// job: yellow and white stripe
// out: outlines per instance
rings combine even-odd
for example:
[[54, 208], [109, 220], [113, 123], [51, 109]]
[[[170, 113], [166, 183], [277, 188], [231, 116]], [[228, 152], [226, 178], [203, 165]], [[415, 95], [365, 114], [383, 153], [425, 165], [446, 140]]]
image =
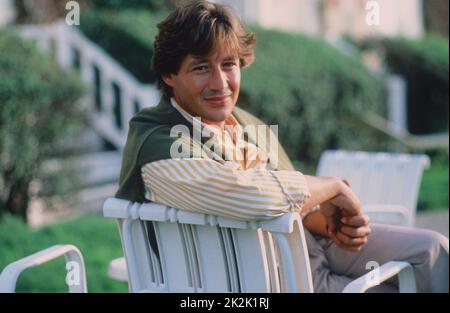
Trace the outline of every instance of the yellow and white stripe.
[[142, 175], [146, 188], [146, 198], [151, 201], [165, 204], [177, 208], [197, 212], [230, 217], [242, 220], [258, 220], [274, 218], [290, 211], [300, 211], [304, 203], [310, 196], [309, 190], [304, 177], [300, 172], [292, 171], [271, 171], [259, 168], [249, 169], [243, 169], [240, 163], [234, 162], [227, 162], [223, 164], [209, 159], [167, 159], [149, 163], [142, 167]]

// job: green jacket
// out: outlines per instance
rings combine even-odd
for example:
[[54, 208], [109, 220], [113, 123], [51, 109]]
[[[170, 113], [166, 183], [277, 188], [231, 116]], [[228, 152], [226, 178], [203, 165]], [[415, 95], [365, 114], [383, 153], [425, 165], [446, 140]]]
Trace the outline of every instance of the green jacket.
[[[170, 137], [170, 131], [174, 125], [185, 125], [192, 131], [192, 124], [187, 120], [172, 106], [168, 97], [163, 96], [156, 107], [146, 108], [138, 112], [129, 122], [129, 130], [126, 144], [123, 153], [119, 185], [119, 187], [115, 197], [135, 202], [149, 202], [145, 197], [145, 190], [144, 183], [141, 176], [141, 167], [147, 163], [170, 158], [170, 149], [172, 145], [178, 138], [176, 137]], [[237, 107], [231, 112], [241, 126], [252, 125], [263, 125], [264, 123], [249, 113]], [[293, 166], [281, 145], [278, 142], [278, 165], [276, 169], [281, 170], [294, 170]], [[192, 133], [190, 138], [184, 138], [189, 141], [192, 146], [201, 147], [202, 150], [204, 146], [193, 140]], [[256, 144], [255, 138], [253, 138], [249, 135], [248, 141]], [[206, 155], [211, 155], [211, 151], [207, 151]], [[265, 147], [258, 147], [266, 151]], [[186, 157], [192, 157], [192, 155], [186, 155]]]

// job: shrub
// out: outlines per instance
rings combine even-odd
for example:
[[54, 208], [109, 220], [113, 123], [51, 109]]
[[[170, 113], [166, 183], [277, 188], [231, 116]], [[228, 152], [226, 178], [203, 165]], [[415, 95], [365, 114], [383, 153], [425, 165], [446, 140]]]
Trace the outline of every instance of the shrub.
[[84, 124], [85, 116], [82, 108], [77, 102], [84, 90], [78, 78], [71, 73], [64, 72], [46, 56], [40, 53], [32, 42], [21, 39], [10, 31], [2, 30], [0, 34], [0, 109], [0, 207], [26, 218], [26, 210], [28, 203], [28, 188], [31, 180], [39, 176], [43, 160], [52, 154], [57, 142], [69, 135], [73, 135]]
[[256, 56], [256, 63], [243, 72], [241, 105], [270, 124], [279, 124], [280, 140], [292, 158], [307, 161], [317, 161], [320, 154], [326, 148], [340, 148], [373, 150], [379, 147], [379, 143], [372, 133], [363, 133], [359, 127], [349, 123], [349, 118], [357, 119], [359, 114], [365, 111], [372, 111], [383, 114], [384, 90], [382, 83], [370, 75], [360, 61], [346, 56], [321, 40], [305, 36], [254, 28], [257, 35]]
[[109, 11], [89, 10], [81, 14], [80, 27], [83, 33], [91, 40], [100, 46], [105, 50], [125, 68], [129, 71], [140, 81], [144, 83], [155, 83], [155, 76], [151, 69], [151, 59], [153, 52], [153, 40], [157, 33], [156, 24], [164, 18], [164, 14], [150, 14], [144, 11], [127, 10], [123, 10], [119, 13]]
[[364, 43], [362, 48], [372, 48], [379, 49], [385, 56], [385, 60], [390, 70], [405, 77], [407, 84], [408, 118], [409, 131], [414, 134], [421, 134], [443, 132], [448, 132], [449, 121], [448, 117], [449, 113], [449, 107], [448, 103], [449, 99], [448, 87], [449, 79], [449, 43], [447, 38], [429, 35], [420, 40], [414, 40], [403, 38], [377, 39]]
[[132, 9], [141, 9], [155, 11], [173, 8], [174, 6], [173, 2], [168, 0], [125, 0], [127, 1], [119, 0], [87, 0], [88, 5], [90, 5], [94, 8], [99, 9], [111, 9], [115, 10]]

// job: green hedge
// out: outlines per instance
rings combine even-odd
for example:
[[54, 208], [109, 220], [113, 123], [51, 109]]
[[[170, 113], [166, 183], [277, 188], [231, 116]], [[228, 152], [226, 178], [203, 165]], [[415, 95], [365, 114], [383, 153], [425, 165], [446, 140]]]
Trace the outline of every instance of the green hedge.
[[78, 100], [82, 95], [84, 89], [79, 78], [72, 73], [64, 72], [46, 55], [39, 53], [33, 42], [22, 39], [9, 30], [1, 30], [0, 35], [0, 185], [0, 207], [24, 216], [28, 200], [28, 188], [30, 181], [40, 175], [42, 162], [54, 153], [55, 149], [62, 140], [74, 134], [87, 122], [85, 109], [80, 106]]
[[255, 64], [243, 72], [241, 104], [269, 124], [279, 124], [280, 140], [292, 158], [307, 161], [317, 161], [320, 154], [326, 148], [340, 148], [372, 150], [378, 148], [380, 144], [375, 134], [363, 133], [359, 127], [349, 123], [349, 118], [357, 119], [358, 115], [366, 111], [372, 111], [383, 114], [384, 90], [382, 83], [370, 75], [359, 60], [348, 57], [321, 40], [301, 35], [296, 35], [253, 27], [257, 35], [256, 56]]
[[123, 10], [119, 13], [107, 10], [88, 10], [81, 14], [80, 29], [86, 36], [105, 50], [125, 68], [129, 71], [140, 81], [144, 83], [155, 83], [155, 76], [151, 69], [151, 58], [153, 54], [153, 40], [157, 33], [156, 24], [164, 18], [165, 13], [155, 14], [151, 14], [145, 11]]
[[384, 54], [387, 65], [392, 72], [400, 74], [405, 77], [407, 84], [408, 114], [409, 131], [414, 134], [421, 134], [443, 132], [448, 132], [449, 126], [449, 95], [448, 91], [449, 77], [449, 43], [448, 38], [441, 37], [433, 35], [429, 35], [419, 40], [415, 40], [403, 38], [375, 39], [363, 44], [363, 48], [373, 48], [378, 49]]
[[[370, 110], [383, 114], [381, 105], [384, 101], [385, 93], [382, 82], [370, 76], [360, 61], [346, 56], [322, 41], [304, 36], [266, 30], [258, 27], [251, 27], [257, 36], [256, 61], [249, 69], [244, 70], [240, 100], [240, 104], [270, 124], [279, 124], [280, 139], [293, 159], [298, 159], [308, 162], [315, 162], [323, 149], [337, 147], [368, 150], [379, 149], [381, 144], [377, 137], [368, 131], [364, 132], [358, 127], [348, 123], [348, 119], [357, 117], [361, 112]], [[103, 11], [92, 11], [82, 14], [81, 29], [87, 36], [100, 45], [140, 80], [147, 83], [154, 83], [154, 74], [149, 70], [153, 48], [153, 41], [157, 32], [156, 24], [165, 17], [166, 13], [152, 14], [147, 12], [125, 11], [117, 13]]]
[[[0, 271], [8, 264], [26, 256], [56, 244], [73, 244], [78, 247], [83, 255], [87, 272], [88, 292], [127, 292], [127, 283], [116, 281], [107, 276], [108, 265], [112, 259], [123, 256], [121, 245], [116, 223], [112, 220], [97, 216], [88, 216], [44, 227], [36, 230], [30, 229], [18, 218], [7, 215], [0, 221]], [[60, 258], [44, 265], [26, 270], [19, 278], [17, 286], [17, 292], [68, 292], [68, 287], [65, 283], [66, 272], [64, 258]]]
[[172, 2], [168, 0], [125, 0], [127, 1], [121, 0], [86, 0], [87, 4], [92, 7], [98, 9], [109, 9], [113, 10], [134, 9], [149, 10], [154, 11], [168, 9], [175, 7]]

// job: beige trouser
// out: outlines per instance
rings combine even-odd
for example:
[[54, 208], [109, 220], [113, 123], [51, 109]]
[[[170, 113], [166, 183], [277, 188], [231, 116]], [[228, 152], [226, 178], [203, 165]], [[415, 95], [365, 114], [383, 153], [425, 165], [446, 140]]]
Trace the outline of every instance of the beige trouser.
[[[392, 260], [409, 262], [414, 267], [418, 292], [449, 292], [449, 243], [448, 238], [436, 232], [429, 230], [382, 224], [371, 224], [372, 233], [368, 236], [368, 242], [360, 252], [352, 252], [341, 249], [331, 240], [318, 236], [314, 236], [305, 229], [305, 232], [311, 264], [315, 292], [341, 292], [346, 285], [354, 279], [368, 272], [366, 265], [369, 261], [374, 261], [381, 265]], [[367, 290], [373, 292], [398, 292], [395, 279]]]

